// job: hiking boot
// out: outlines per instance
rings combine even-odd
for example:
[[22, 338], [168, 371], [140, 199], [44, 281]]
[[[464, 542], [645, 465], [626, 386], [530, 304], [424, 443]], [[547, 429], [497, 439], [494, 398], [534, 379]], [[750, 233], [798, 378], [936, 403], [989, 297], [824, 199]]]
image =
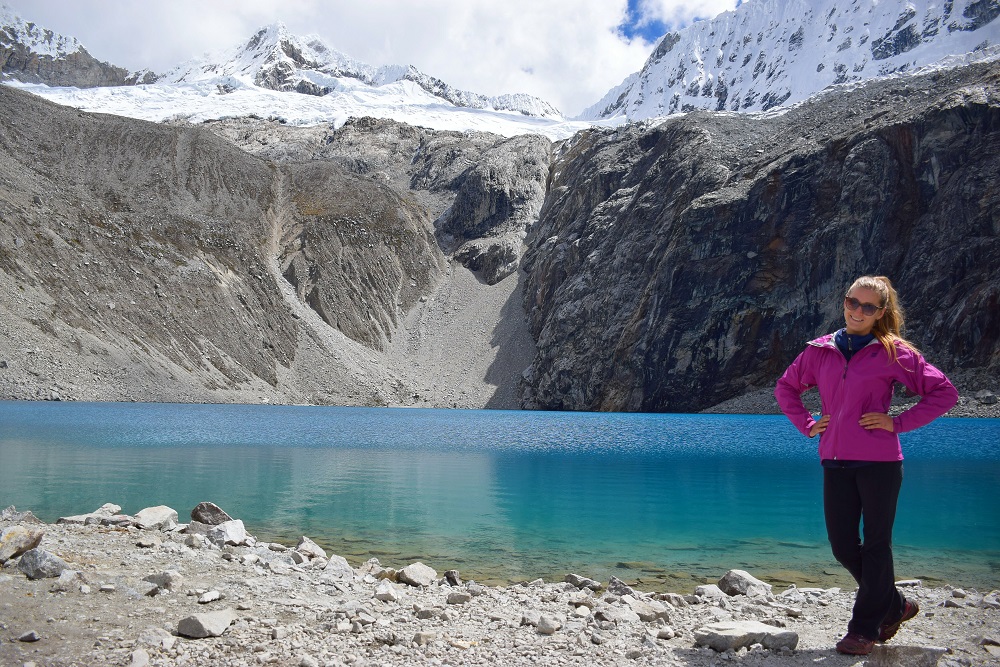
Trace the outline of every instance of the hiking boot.
[[906, 599], [902, 616], [896, 622], [889, 624], [885, 624], [880, 627], [879, 642], [885, 642], [894, 637], [903, 622], [907, 621], [915, 617], [919, 611], [919, 607], [917, 603]]
[[850, 632], [835, 644], [837, 652], [850, 655], [867, 655], [871, 653], [874, 647], [875, 641], [868, 638], [858, 633]]

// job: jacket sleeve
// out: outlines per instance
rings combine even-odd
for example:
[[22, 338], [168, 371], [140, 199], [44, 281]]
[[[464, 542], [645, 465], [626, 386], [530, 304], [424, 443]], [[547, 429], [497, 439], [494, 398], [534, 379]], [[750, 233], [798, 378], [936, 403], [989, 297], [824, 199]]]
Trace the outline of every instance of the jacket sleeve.
[[898, 362], [901, 366], [898, 380], [911, 392], [921, 397], [917, 403], [893, 418], [894, 432], [899, 433], [911, 431], [929, 423], [947, 412], [958, 402], [958, 391], [941, 371], [926, 361], [919, 353], [913, 352], [906, 356], [901, 349]]
[[811, 414], [805, 407], [801, 398], [801, 394], [817, 384], [810, 369], [810, 350], [806, 349], [798, 356], [779, 379], [774, 392], [779, 406], [782, 411], [795, 427], [804, 435], [809, 436], [809, 431], [816, 421]]

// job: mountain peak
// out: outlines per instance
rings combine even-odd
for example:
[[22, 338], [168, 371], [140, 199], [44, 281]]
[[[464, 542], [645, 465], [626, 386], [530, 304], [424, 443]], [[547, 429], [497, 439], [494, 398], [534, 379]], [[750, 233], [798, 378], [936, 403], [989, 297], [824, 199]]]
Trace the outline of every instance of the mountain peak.
[[1000, 0], [908, 0], [904, 2], [882, 2], [875, 0], [752, 0], [709, 21], [702, 21], [662, 38], [640, 72], [633, 74], [580, 116], [588, 120], [623, 116], [628, 120], [640, 120], [699, 109], [756, 112], [799, 102], [827, 87], [908, 72], [963, 54], [976, 53], [973, 57], [992, 58], [1000, 55]]

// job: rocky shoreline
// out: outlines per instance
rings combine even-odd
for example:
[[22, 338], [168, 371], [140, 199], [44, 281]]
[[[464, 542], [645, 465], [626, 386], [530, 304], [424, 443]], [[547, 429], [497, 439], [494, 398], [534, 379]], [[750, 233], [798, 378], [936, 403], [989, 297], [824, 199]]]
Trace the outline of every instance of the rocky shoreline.
[[893, 638], [866, 658], [838, 655], [833, 648], [849, 619], [853, 590], [790, 587], [781, 591], [741, 570], [732, 570], [686, 594], [643, 592], [616, 578], [601, 583], [575, 572], [556, 582], [534, 581], [505, 586], [485, 586], [463, 579], [456, 569], [440, 574], [422, 563], [350, 563], [303, 536], [294, 546], [256, 540], [239, 521], [209, 502], [192, 509], [190, 523], [182, 524], [171, 507], [151, 507], [128, 517], [115, 504], [49, 524], [9, 506], [0, 516], [0, 666], [126, 665], [131, 667], [197, 665], [294, 665], [298, 667], [392, 665], [652, 665], [702, 667], [726, 664], [796, 666], [898, 665], [902, 667], [1000, 665], [1000, 592], [924, 587], [919, 581], [899, 582], [922, 611]]

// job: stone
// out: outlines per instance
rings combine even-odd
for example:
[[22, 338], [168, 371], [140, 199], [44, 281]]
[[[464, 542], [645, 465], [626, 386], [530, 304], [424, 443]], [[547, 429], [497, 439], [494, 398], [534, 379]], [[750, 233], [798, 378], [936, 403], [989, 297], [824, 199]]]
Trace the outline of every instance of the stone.
[[191, 535], [199, 535], [207, 538], [208, 533], [216, 526], [196, 521], [192, 521], [184, 527], [181, 532]]
[[148, 627], [141, 632], [136, 643], [161, 648], [167, 650], [173, 647], [176, 638], [163, 628], [157, 627]]
[[638, 597], [636, 591], [616, 577], [612, 576], [609, 581], [607, 592], [616, 596], [630, 595], [634, 597]]
[[13, 559], [38, 546], [45, 534], [44, 530], [16, 525], [4, 529], [0, 534], [0, 566]]
[[138, 527], [145, 530], [162, 530], [160, 531], [172, 530], [178, 526], [178, 515], [175, 509], [162, 505], [142, 509], [134, 517], [135, 522]]
[[403, 568], [398, 574], [398, 578], [400, 582], [417, 587], [424, 587], [432, 585], [438, 576], [436, 571], [420, 562], [416, 562]]
[[564, 580], [580, 589], [587, 588], [596, 591], [601, 590], [603, 586], [600, 582], [586, 577], [570, 573], [572, 574], [567, 574]]
[[59, 577], [68, 567], [67, 563], [60, 558], [40, 548], [34, 548], [21, 555], [17, 568], [30, 579], [52, 578]]
[[51, 592], [67, 592], [73, 590], [78, 590], [80, 585], [87, 583], [79, 571], [68, 569], [64, 569], [59, 575], [57, 580], [50, 589]]
[[40, 635], [35, 631], [29, 631], [22, 634], [18, 637], [18, 641], [30, 643], [36, 642], [41, 639]]
[[699, 597], [714, 600], [722, 599], [727, 597], [726, 593], [721, 590], [717, 584], [708, 584], [706, 585], [702, 585], [695, 588], [695, 595]]
[[983, 405], [995, 405], [998, 401], [997, 396], [992, 392], [988, 390], [980, 390], [974, 395], [977, 401]]
[[160, 546], [163, 542], [155, 535], [143, 535], [136, 542], [136, 546], [143, 548], [154, 548]]
[[325, 550], [310, 539], [302, 535], [295, 550], [311, 559], [316, 558], [326, 558], [327, 554]]
[[455, 592], [451, 592], [447, 597], [447, 604], [454, 605], [462, 605], [472, 600], [472, 594], [466, 591], [457, 591]]
[[59, 518], [55, 523], [60, 524], [85, 525], [88, 519], [95, 520], [99, 523], [101, 519], [108, 518], [119, 514], [121, 507], [110, 503], [106, 503], [92, 513]]
[[441, 616], [444, 611], [441, 607], [430, 606], [428, 607], [421, 607], [415, 610], [415, 616], [419, 619], [423, 620], [437, 618], [441, 617]]
[[218, 590], [213, 590], [205, 593], [200, 596], [198, 600], [198, 604], [207, 604], [222, 599], [222, 595]]
[[231, 520], [215, 526], [209, 530], [206, 536], [211, 543], [221, 548], [226, 545], [238, 546], [247, 544], [248, 536], [242, 520], [237, 519]]
[[190, 517], [192, 521], [197, 522], [211, 526], [218, 526], [234, 519], [221, 508], [213, 503], [209, 502], [201, 502], [192, 509], [190, 513]]
[[749, 597], [766, 596], [771, 593], [772, 586], [754, 577], [745, 571], [736, 569], [728, 571], [719, 581], [718, 584], [719, 589], [729, 596], [744, 595]]
[[759, 644], [768, 649], [778, 649], [785, 648], [794, 650], [798, 642], [798, 636], [795, 632], [779, 629], [769, 625], [755, 621], [743, 621], [741, 622], [723, 622], [706, 625], [694, 631], [695, 642], [696, 646], [706, 646], [718, 652], [734, 651], [744, 647], [748, 648], [755, 644]]
[[169, 590], [176, 590], [180, 588], [184, 582], [184, 578], [178, 570], [167, 570], [144, 577], [143, 581], [152, 583], [162, 589]]
[[527, 626], [537, 627], [541, 619], [542, 613], [536, 610], [525, 610], [522, 614], [520, 625], [522, 626], [529, 625]]
[[194, 549], [200, 549], [210, 545], [211, 544], [205, 535], [197, 534], [192, 534], [185, 537], [183, 544], [188, 547]]
[[221, 636], [238, 617], [234, 609], [224, 609], [219, 611], [194, 614], [183, 619], [178, 623], [177, 634], [194, 639]]
[[641, 621], [646, 622], [652, 622], [658, 619], [662, 619], [666, 621], [670, 621], [668, 610], [661, 604], [655, 601], [640, 600], [632, 596], [622, 596], [621, 600], [634, 612], [638, 615]]
[[18, 512], [12, 504], [0, 512], [0, 520], [5, 521], [10, 521], [16, 523], [26, 523], [36, 525], [44, 525], [44, 522], [37, 518], [31, 511]]
[[367, 561], [358, 568], [358, 573], [363, 576], [370, 575], [378, 579], [387, 578], [383, 576], [386, 572], [386, 568], [382, 567], [378, 559], [373, 557]]
[[452, 586], [460, 586], [462, 583], [459, 571], [456, 569], [447, 570], [444, 574], [444, 577], [447, 583]]
[[338, 555], [331, 555], [327, 564], [323, 571], [328, 576], [338, 579], [350, 580], [355, 577], [355, 572], [346, 559]]
[[375, 591], [374, 596], [377, 599], [384, 602], [398, 602], [403, 596], [393, 583], [387, 580], [381, 580], [378, 584]]
[[150, 657], [147, 651], [141, 647], [133, 651], [130, 655], [130, 660], [129, 667], [147, 667], [150, 662]]
[[563, 627], [561, 620], [555, 617], [542, 614], [536, 627], [536, 631], [540, 634], [547, 635], [551, 635], [553, 634]]
[[939, 647], [927, 647], [896, 645], [882, 645], [876, 644], [875, 648], [865, 661], [865, 667], [936, 667], [942, 657], [949, 652], [947, 648]]
[[418, 646], [425, 646], [431, 643], [437, 639], [437, 633], [432, 631], [417, 631], [414, 636], [412, 642]]
[[594, 612], [594, 617], [598, 620], [620, 625], [640, 622], [641, 620], [638, 614], [629, 608], [608, 605], [597, 608]]

